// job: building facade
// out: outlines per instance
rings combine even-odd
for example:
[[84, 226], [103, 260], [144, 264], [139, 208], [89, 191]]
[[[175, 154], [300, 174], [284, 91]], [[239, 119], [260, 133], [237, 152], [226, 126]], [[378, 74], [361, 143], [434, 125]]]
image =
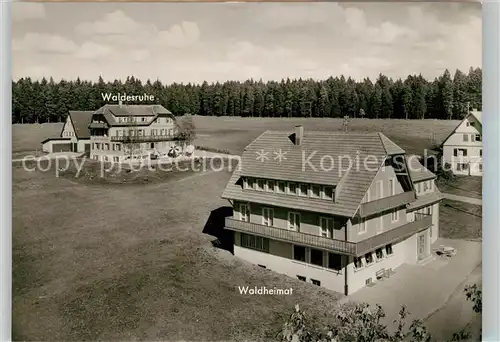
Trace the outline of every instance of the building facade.
[[167, 155], [178, 143], [178, 133], [175, 118], [172, 113], [160, 105], [106, 105], [94, 112], [89, 126], [90, 132], [91, 151], [90, 155], [92, 159], [108, 162], [124, 162], [149, 158], [153, 155], [160, 156]]
[[90, 135], [89, 126], [93, 113], [92, 111], [70, 111], [67, 117], [60, 134], [59, 137], [45, 139], [42, 143], [42, 151], [47, 153], [68, 152], [75, 152], [79, 153], [90, 152], [91, 145], [90, 144]]
[[451, 166], [453, 173], [459, 175], [482, 176], [483, 170], [482, 147], [482, 113], [474, 109], [470, 114], [466, 116], [449, 136], [445, 140], [442, 145], [443, 151], [443, 160]]
[[[234, 231], [234, 255], [271, 270], [339, 292], [348, 294], [389, 275], [403, 263], [420, 264], [431, 258], [431, 244], [439, 234], [438, 221], [440, 194], [434, 183], [435, 176], [419, 163], [405, 156], [404, 151], [382, 134], [343, 134], [324, 132], [303, 132], [303, 127], [297, 127], [295, 133], [267, 131], [248, 146], [243, 153], [240, 168], [234, 172], [223, 194], [233, 206], [233, 217], [226, 218], [226, 229]], [[371, 160], [372, 166], [365, 165], [367, 159]]]

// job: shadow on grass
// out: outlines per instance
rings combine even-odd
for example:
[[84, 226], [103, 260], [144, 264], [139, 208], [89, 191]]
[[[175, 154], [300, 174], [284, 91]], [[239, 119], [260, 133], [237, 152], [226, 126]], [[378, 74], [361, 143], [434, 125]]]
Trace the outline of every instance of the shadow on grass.
[[231, 231], [225, 229], [225, 218], [233, 215], [233, 211], [231, 207], [227, 206], [223, 206], [211, 211], [211, 212], [203, 230], [203, 233], [216, 237], [217, 239], [211, 242], [214, 246], [228, 251], [233, 254], [234, 250], [234, 233]]

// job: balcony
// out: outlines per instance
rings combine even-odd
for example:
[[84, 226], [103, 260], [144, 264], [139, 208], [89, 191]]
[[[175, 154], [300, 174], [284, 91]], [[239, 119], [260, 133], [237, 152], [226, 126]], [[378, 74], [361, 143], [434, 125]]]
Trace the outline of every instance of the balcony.
[[432, 225], [432, 217], [433, 216], [419, 213], [415, 213], [415, 221], [407, 223], [403, 225], [359, 242], [356, 245], [356, 256], [361, 256], [371, 251], [389, 244], [398, 242], [414, 234], [426, 229]]
[[359, 214], [362, 218], [399, 207], [410, 203], [416, 200], [414, 191], [408, 191], [392, 196], [383, 198], [373, 201], [361, 204], [359, 211]]
[[89, 125], [89, 128], [94, 129], [105, 129], [109, 128], [107, 123], [93, 122]]
[[134, 143], [141, 142], [150, 142], [169, 141], [180, 140], [179, 136], [177, 135], [145, 135], [139, 136], [141, 135], [127, 136], [112, 136], [110, 141], [117, 142], [129, 143], [136, 142]]
[[337, 253], [354, 256], [361, 256], [369, 252], [386, 245], [400, 241], [431, 226], [432, 224], [432, 216], [423, 214], [415, 214], [415, 221], [411, 222], [364, 240], [357, 243], [341, 240], [332, 239], [316, 235], [304, 233], [237, 220], [229, 217], [225, 219], [225, 223], [226, 229], [260, 236], [275, 240], [302, 245], [310, 247], [323, 249]]
[[227, 229], [240, 232], [247, 233], [285, 242], [300, 244], [300, 245], [324, 249], [343, 254], [355, 255], [356, 245], [350, 242], [322, 237], [322, 236], [304, 233], [273, 227], [237, 220], [230, 218], [226, 218], [225, 223]]

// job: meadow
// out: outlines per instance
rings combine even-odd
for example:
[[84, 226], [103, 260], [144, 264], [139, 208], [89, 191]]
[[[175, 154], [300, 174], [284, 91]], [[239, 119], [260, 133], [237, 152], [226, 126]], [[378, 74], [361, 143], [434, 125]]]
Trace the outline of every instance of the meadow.
[[[343, 119], [315, 118], [254, 118], [193, 116], [197, 134], [196, 145], [219, 150], [225, 150], [233, 154], [241, 154], [244, 148], [265, 130], [293, 130], [295, 125], [303, 125], [305, 130], [324, 131], [343, 131]], [[427, 120], [371, 119], [350, 119], [348, 126], [349, 132], [369, 132], [378, 131], [383, 133], [404, 149], [408, 153], [422, 154], [425, 149], [429, 149], [443, 141], [453, 130], [457, 125], [459, 121], [448, 121], [431, 119]], [[46, 123], [44, 124], [14, 124], [12, 132], [13, 139], [12, 146], [13, 153], [18, 155], [22, 153], [34, 151], [41, 148], [40, 142], [46, 138], [58, 136], [62, 128], [63, 123]]]
[[[230, 176], [230, 172], [183, 172], [157, 173], [127, 184], [118, 184], [109, 178], [99, 180], [87, 175], [97, 167], [90, 163], [81, 179], [76, 177], [70, 170], [56, 178], [56, 170], [26, 172], [18, 161], [13, 166], [13, 340], [272, 340], [297, 302], [316, 323], [326, 322], [341, 295], [258, 267], [234, 258], [230, 252], [216, 247], [216, 237], [207, 233], [206, 226], [212, 212], [230, 204], [219, 197]], [[194, 117], [198, 136], [195, 144], [209, 148], [227, 150], [236, 154], [266, 129], [292, 129], [295, 124], [303, 124], [306, 130], [342, 130], [342, 120], [313, 119], [299, 120], [214, 118]], [[381, 131], [408, 150], [417, 152], [449, 134], [456, 123], [430, 120], [412, 122], [400, 120], [352, 120], [349, 127], [354, 131]], [[19, 154], [36, 150], [45, 137], [57, 135], [63, 124], [13, 125], [13, 153]], [[239, 293], [238, 286], [262, 286], [294, 289], [290, 296], [244, 296]], [[442, 211], [441, 221], [451, 225], [472, 220], [470, 214], [453, 208], [460, 204], [448, 202], [449, 206]], [[446, 237], [456, 236], [460, 230], [444, 229]], [[462, 238], [476, 237], [478, 232], [470, 228]], [[475, 228], [481, 225], [475, 216]]]

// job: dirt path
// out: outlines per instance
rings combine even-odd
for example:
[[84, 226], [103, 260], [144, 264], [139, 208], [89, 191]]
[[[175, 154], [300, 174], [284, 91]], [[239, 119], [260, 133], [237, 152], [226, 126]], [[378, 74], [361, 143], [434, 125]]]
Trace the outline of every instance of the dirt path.
[[473, 340], [478, 340], [479, 336], [478, 333], [481, 327], [481, 317], [473, 311], [471, 302], [466, 301], [464, 290], [467, 285], [478, 284], [479, 286], [482, 282], [482, 263], [472, 271], [472, 273], [457, 288], [443, 307], [433, 313], [424, 320], [424, 324], [429, 330], [434, 340], [439, 341], [449, 341], [454, 333], [459, 331], [469, 323], [471, 325], [469, 329], [473, 334]]
[[482, 205], [482, 199], [478, 199], [470, 197], [456, 195], [447, 193], [443, 193], [443, 194], [446, 199], [463, 202], [476, 205]]

